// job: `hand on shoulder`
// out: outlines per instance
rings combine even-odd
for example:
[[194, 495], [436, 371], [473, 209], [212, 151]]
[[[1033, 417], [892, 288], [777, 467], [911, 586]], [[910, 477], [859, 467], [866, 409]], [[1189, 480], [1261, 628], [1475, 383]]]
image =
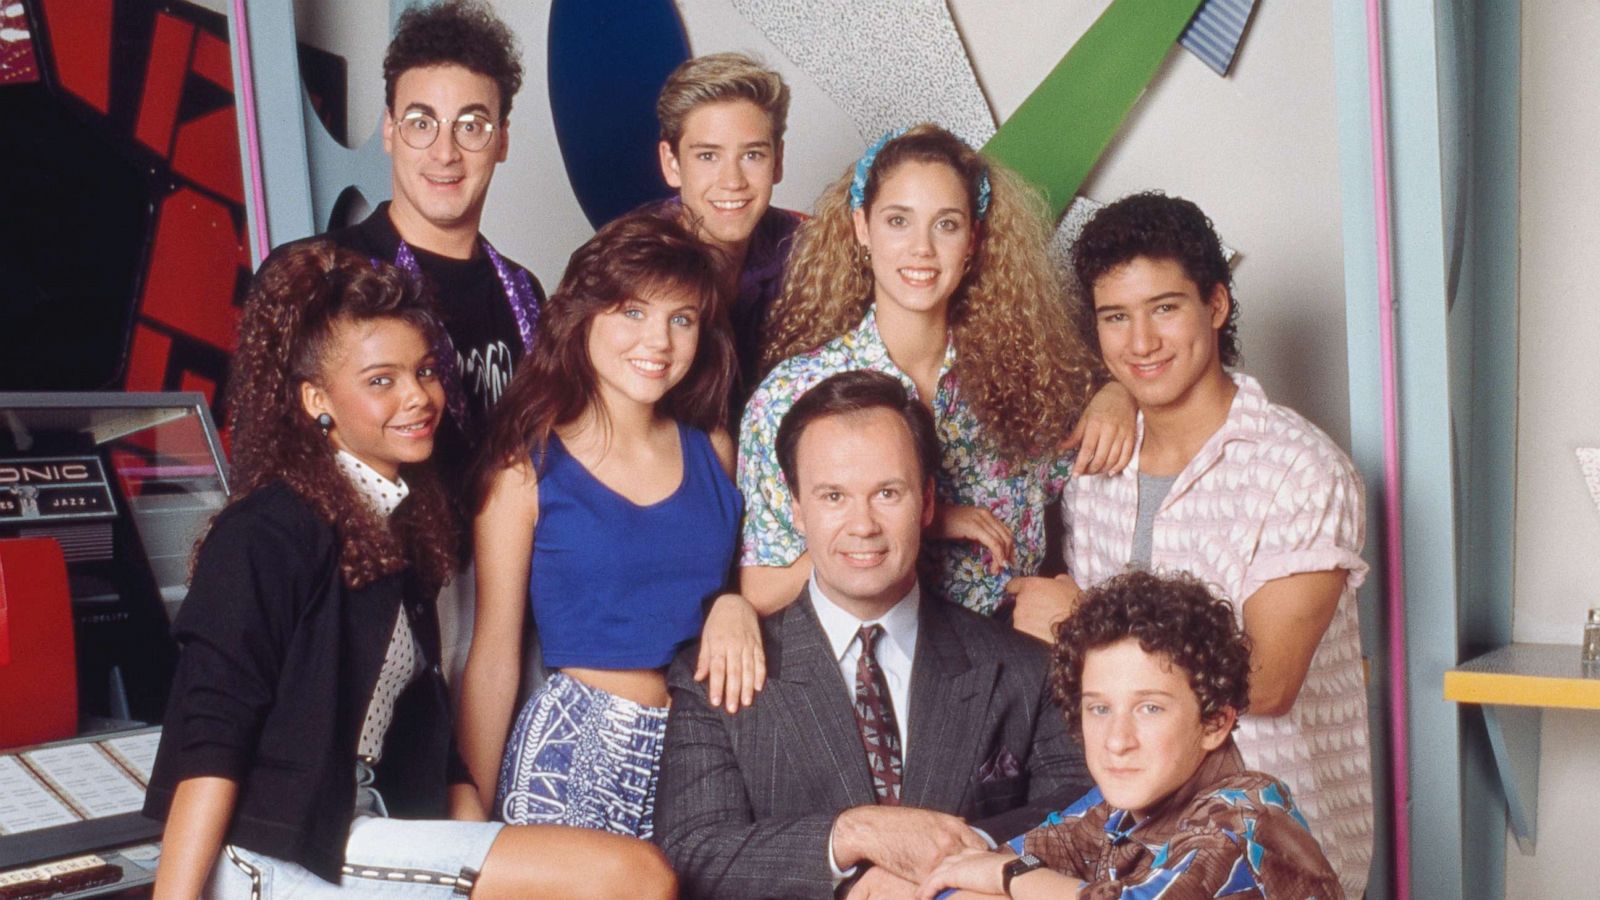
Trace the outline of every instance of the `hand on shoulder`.
[[738, 594], [725, 592], [712, 603], [703, 628], [693, 680], [706, 682], [708, 704], [714, 707], [723, 706], [730, 715], [753, 703], [757, 692], [765, 688], [766, 666], [759, 618], [751, 604]]

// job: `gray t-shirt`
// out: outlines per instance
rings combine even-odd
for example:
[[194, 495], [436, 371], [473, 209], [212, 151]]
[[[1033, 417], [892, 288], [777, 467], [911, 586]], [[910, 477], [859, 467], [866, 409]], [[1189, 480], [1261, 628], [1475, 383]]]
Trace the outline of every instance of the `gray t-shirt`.
[[1130, 566], [1140, 570], [1149, 570], [1153, 549], [1153, 525], [1157, 513], [1178, 476], [1154, 476], [1140, 473], [1138, 489], [1138, 511], [1133, 538]]

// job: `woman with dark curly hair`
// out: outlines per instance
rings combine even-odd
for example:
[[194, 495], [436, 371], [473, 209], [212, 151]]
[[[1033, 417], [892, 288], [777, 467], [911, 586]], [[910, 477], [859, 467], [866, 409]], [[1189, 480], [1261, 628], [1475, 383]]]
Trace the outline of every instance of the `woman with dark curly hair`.
[[1096, 789], [999, 852], [976, 851], [950, 856], [920, 888], [918, 897], [931, 898], [947, 887], [1020, 899], [1073, 896], [1096, 900], [1128, 896], [1276, 898], [1343, 898], [1344, 892], [1287, 788], [1271, 775], [1246, 770], [1231, 733], [1249, 700], [1249, 642], [1238, 626], [1231, 607], [1190, 576], [1164, 577], [1137, 571], [1120, 575], [1085, 593], [1077, 612], [1058, 626], [1050, 685], [1073, 734], [1082, 742]]
[[[818, 200], [815, 216], [800, 227], [782, 294], [771, 312], [762, 365], [769, 370], [745, 409], [739, 436], [739, 483], [747, 505], [742, 537], [741, 588], [755, 607], [769, 613], [792, 602], [810, 574], [810, 560], [790, 514], [790, 495], [773, 452], [776, 431], [795, 400], [830, 375], [859, 368], [895, 376], [933, 413], [941, 443], [941, 466], [936, 475], [937, 510], [922, 552], [925, 586], [941, 598], [989, 615], [1037, 576], [1045, 556], [1045, 509], [1059, 497], [1072, 467], [1063, 447], [1080, 437], [1085, 444], [1076, 461], [1078, 471], [1120, 470], [1130, 457], [1134, 411], [1121, 387], [1113, 387], [1104, 413], [1085, 413], [1102, 371], [1072, 321], [1068, 298], [1047, 255], [1048, 230], [1041, 199], [1017, 174], [989, 161], [944, 128], [925, 124], [884, 136]], [[1017, 625], [1022, 628], [1026, 605], [1019, 599]]]
[[155, 893], [160, 898], [388, 895], [400, 879], [414, 896], [632, 895], [642, 885], [651, 896], [670, 895], [674, 883], [659, 854], [643, 842], [559, 828], [517, 829], [488, 822], [451, 739], [449, 706], [439, 667], [434, 596], [454, 567], [455, 532], [447, 503], [428, 465], [444, 404], [433, 352], [440, 329], [418, 280], [365, 256], [318, 241], [281, 252], [264, 266], [247, 297], [230, 378], [234, 492], [196, 551], [190, 590], [174, 624], [182, 650], [145, 811], [166, 822]]

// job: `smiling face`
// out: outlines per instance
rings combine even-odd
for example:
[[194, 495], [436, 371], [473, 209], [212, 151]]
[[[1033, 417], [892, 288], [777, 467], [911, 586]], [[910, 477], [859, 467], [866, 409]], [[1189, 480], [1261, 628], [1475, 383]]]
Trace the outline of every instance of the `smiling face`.
[[[394, 104], [382, 128], [384, 148], [391, 155], [392, 193], [391, 215], [403, 238], [431, 250], [441, 235], [476, 237], [484, 203], [496, 164], [506, 159], [508, 144], [506, 123], [501, 120], [499, 90], [493, 79], [453, 64], [409, 69], [396, 80]], [[443, 121], [474, 113], [497, 126], [486, 148], [474, 151], [463, 150], [455, 140], [449, 124], [442, 125], [434, 142], [425, 149], [415, 149], [402, 140], [397, 129], [404, 127], [403, 119], [415, 110]]]
[[336, 447], [351, 453], [385, 477], [394, 481], [402, 464], [418, 463], [429, 459], [444, 402], [444, 391], [436, 373], [432, 351], [422, 332], [410, 323], [393, 317], [367, 320], [340, 319], [334, 323], [317, 383], [301, 383], [302, 408], [313, 419], [325, 412], [334, 420], [328, 437]]
[[1148, 414], [1177, 409], [1206, 388], [1225, 388], [1228, 380], [1218, 352], [1218, 332], [1227, 320], [1229, 300], [1227, 288], [1219, 284], [1210, 297], [1204, 297], [1177, 261], [1140, 256], [1102, 276], [1092, 285], [1096, 324], [1103, 359], [1113, 377], [1133, 395], [1138, 406]]
[[688, 374], [696, 357], [702, 315], [696, 295], [684, 288], [673, 286], [646, 292], [594, 317], [588, 328], [588, 353], [596, 375], [599, 395], [608, 408], [617, 409], [619, 404], [635, 403], [653, 406]]
[[804, 535], [819, 586], [835, 603], [865, 621], [878, 617], [905, 596], [917, 579], [915, 566], [922, 530], [933, 518], [932, 481], [923, 476], [910, 430], [895, 410], [873, 408], [849, 414], [822, 417], [806, 425], [795, 451], [796, 485], [792, 486], [795, 527]]
[[1148, 653], [1131, 637], [1086, 652], [1083, 663], [1081, 708], [1084, 752], [1091, 775], [1110, 806], [1129, 811], [1139, 820], [1192, 777], [1208, 753], [1222, 745], [1230, 733], [1235, 716], [1229, 709], [1208, 724], [1201, 721], [1199, 701], [1189, 683], [1187, 673], [1163, 656]]
[[662, 140], [658, 148], [662, 173], [668, 185], [678, 190], [685, 210], [700, 220], [701, 237], [724, 249], [743, 248], [770, 204], [773, 187], [782, 177], [781, 157], [782, 145], [774, 140], [771, 117], [754, 103], [744, 99], [704, 104], [689, 113], [677, 148]]
[[975, 235], [967, 189], [956, 170], [938, 162], [906, 161], [884, 176], [869, 208], [853, 211], [856, 239], [870, 252], [875, 301], [881, 309], [886, 302], [908, 312], [946, 315], [950, 298], [961, 280], [973, 249]]

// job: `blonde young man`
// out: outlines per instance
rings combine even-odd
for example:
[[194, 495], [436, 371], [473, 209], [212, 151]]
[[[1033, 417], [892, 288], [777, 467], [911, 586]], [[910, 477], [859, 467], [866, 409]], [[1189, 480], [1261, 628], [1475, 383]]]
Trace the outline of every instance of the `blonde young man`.
[[782, 178], [783, 143], [790, 92], [779, 74], [741, 53], [718, 53], [687, 60], [669, 76], [656, 105], [662, 134], [658, 148], [663, 178], [679, 195], [651, 206], [662, 215], [680, 216], [703, 240], [723, 252], [725, 293], [733, 299], [731, 313], [741, 377], [730, 408], [734, 423], [759, 378], [758, 368], [768, 311], [779, 292], [796, 228], [803, 219], [802, 214], [770, 206], [773, 188]]

